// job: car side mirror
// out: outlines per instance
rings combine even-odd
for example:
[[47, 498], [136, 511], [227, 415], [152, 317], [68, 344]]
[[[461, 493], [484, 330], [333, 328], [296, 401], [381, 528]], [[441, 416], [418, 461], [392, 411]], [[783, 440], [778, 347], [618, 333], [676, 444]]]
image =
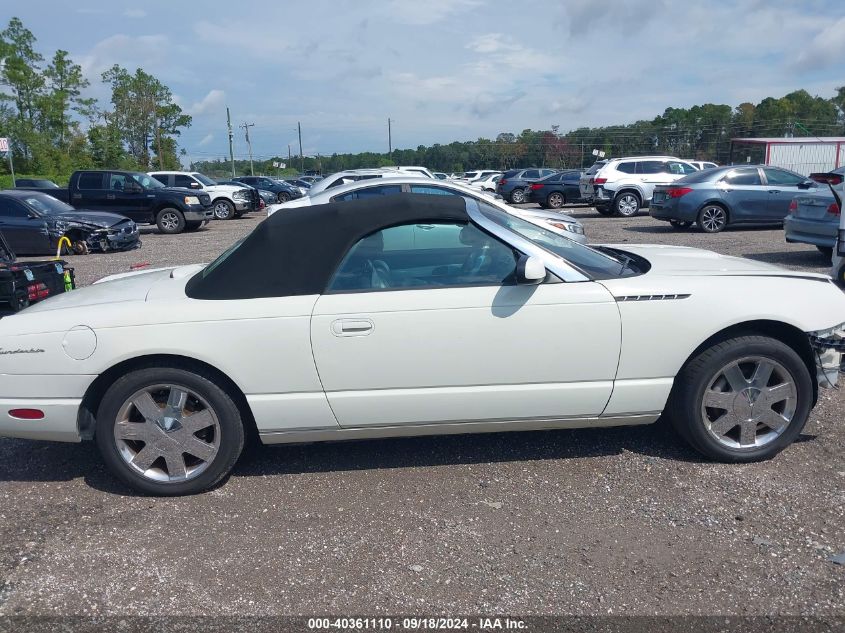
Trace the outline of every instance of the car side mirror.
[[536, 256], [521, 255], [517, 264], [517, 280], [519, 284], [526, 285], [536, 285], [541, 283], [546, 279], [547, 271], [542, 259]]

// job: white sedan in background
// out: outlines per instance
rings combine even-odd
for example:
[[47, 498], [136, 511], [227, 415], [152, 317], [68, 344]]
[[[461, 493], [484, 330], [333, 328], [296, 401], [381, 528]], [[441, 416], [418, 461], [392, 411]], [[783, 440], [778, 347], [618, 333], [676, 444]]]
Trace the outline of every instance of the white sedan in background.
[[232, 471], [250, 430], [268, 444], [382, 437], [649, 424], [664, 414], [693, 447], [711, 459], [747, 463], [772, 457], [798, 437], [822, 388], [837, 384], [845, 333], [845, 297], [828, 278], [691, 248], [623, 245], [589, 248], [498, 208], [485, 199], [409, 194], [359, 199], [276, 213], [210, 264], [129, 274], [56, 296], [0, 320], [0, 436], [60, 441], [94, 440], [108, 468], [131, 487], [151, 495], [193, 494], [214, 486]]
[[370, 179], [352, 182], [315, 193], [307, 197], [269, 206], [267, 211], [269, 216], [286, 209], [298, 208], [351, 200], [412, 193], [443, 196], [448, 195], [461, 196], [484, 201], [497, 207], [502, 210], [539, 224], [570, 239], [583, 243], [587, 241], [583, 225], [575, 218], [558, 212], [539, 209], [523, 209], [510, 206], [497, 194], [474, 187], [470, 184], [453, 181], [446, 182], [407, 175], [401, 176], [393, 176], [388, 180], [378, 180]]

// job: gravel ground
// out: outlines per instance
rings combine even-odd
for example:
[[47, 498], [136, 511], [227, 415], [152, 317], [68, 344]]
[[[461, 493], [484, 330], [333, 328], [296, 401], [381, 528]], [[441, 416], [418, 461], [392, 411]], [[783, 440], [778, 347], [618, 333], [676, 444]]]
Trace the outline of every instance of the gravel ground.
[[[702, 461], [663, 426], [369, 441], [251, 449], [226, 484], [207, 494], [182, 499], [151, 499], [133, 495], [103, 470], [93, 445], [67, 445], [0, 439], [0, 615], [181, 614], [185, 615], [350, 614], [620, 614], [845, 615], [845, 567], [829, 560], [845, 550], [845, 434], [842, 393], [825, 390], [800, 440], [771, 462], [735, 467]], [[673, 230], [648, 218], [606, 218], [584, 207], [565, 210], [583, 221], [593, 242], [642, 242], [694, 245], [805, 270], [826, 272], [829, 265], [812, 247], [785, 244], [781, 228], [730, 230], [715, 236]], [[145, 261], [155, 266], [208, 261], [259, 222], [258, 217], [213, 224], [199, 233], [170, 237], [146, 232], [141, 251], [71, 258], [81, 284]]]

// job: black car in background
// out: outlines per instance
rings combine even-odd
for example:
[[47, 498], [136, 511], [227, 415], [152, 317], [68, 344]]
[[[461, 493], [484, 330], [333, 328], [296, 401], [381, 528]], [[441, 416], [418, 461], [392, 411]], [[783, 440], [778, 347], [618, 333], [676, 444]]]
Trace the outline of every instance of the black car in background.
[[32, 178], [19, 178], [15, 180], [15, 187], [24, 188], [52, 188], [57, 189], [61, 187], [50, 179]]
[[529, 188], [529, 196], [526, 201], [535, 202], [544, 208], [557, 209], [568, 203], [582, 202], [579, 184], [581, 174], [580, 170], [568, 170], [553, 174], [531, 184]]
[[496, 186], [496, 192], [506, 200], [514, 204], [521, 204], [526, 202], [530, 193], [530, 185], [535, 182], [550, 175], [554, 174], [557, 170], [546, 168], [524, 168], [509, 170], [503, 173]]
[[299, 189], [287, 183], [263, 176], [244, 176], [231, 179], [238, 183], [249, 185], [262, 190], [273, 192], [276, 196], [278, 202], [280, 203], [303, 197]]
[[131, 219], [115, 213], [77, 209], [47, 194], [23, 189], [0, 190], [0, 228], [9, 246], [18, 255], [54, 255], [57, 251], [61, 237], [67, 237], [70, 242], [69, 248], [64, 246], [63, 251], [79, 254], [95, 251], [131, 250], [141, 246], [138, 227]]

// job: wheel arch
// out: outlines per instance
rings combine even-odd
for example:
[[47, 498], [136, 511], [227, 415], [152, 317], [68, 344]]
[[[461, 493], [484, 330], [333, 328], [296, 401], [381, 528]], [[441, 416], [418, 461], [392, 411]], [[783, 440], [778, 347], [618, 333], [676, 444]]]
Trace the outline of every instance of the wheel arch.
[[640, 189], [637, 185], [629, 183], [621, 186], [617, 189], [614, 195], [614, 199], [624, 193], [634, 193], [639, 199], [641, 206], [645, 198], [644, 191]]
[[[684, 361], [675, 378], [675, 382], [681, 370], [693, 359], [705, 350], [722, 341], [739, 336], [748, 335], [761, 335], [770, 337], [780, 341], [794, 350], [803, 361], [809, 372], [813, 386], [813, 407], [818, 399], [818, 381], [815, 365], [815, 357], [806, 333], [795, 326], [782, 321], [762, 319], [741, 322], [729, 326], [713, 334], [695, 348]], [[676, 382], [672, 388], [674, 392]]]
[[128, 359], [114, 365], [103, 372], [91, 383], [85, 393], [80, 405], [77, 422], [80, 437], [84, 440], [93, 440], [96, 423], [96, 414], [107, 390], [117, 379], [129, 372], [150, 367], [163, 367], [182, 369], [199, 373], [213, 381], [230, 396], [240, 411], [245, 427], [245, 433], [252, 438], [258, 438], [257, 428], [253, 414], [243, 391], [229, 376], [211, 364], [189, 357], [171, 354], [151, 354]]
[[213, 198], [211, 204], [213, 205], [222, 200], [225, 201], [234, 206], [234, 201], [230, 198], [223, 194], [218, 194], [217, 196]]

